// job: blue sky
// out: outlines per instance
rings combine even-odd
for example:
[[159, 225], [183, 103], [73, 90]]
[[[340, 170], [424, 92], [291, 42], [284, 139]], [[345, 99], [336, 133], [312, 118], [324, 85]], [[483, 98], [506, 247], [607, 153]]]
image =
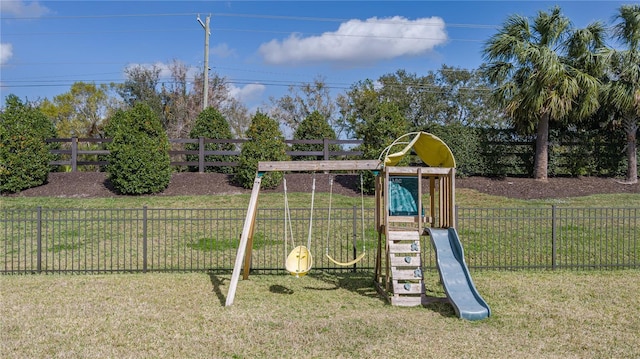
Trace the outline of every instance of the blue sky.
[[331, 87], [334, 94], [343, 92], [359, 80], [374, 79], [400, 69], [420, 75], [438, 70], [443, 64], [475, 70], [482, 62], [481, 50], [484, 43], [511, 14], [530, 17], [557, 4], [577, 28], [596, 20], [609, 23], [622, 2], [614, 1], [365, 1], [56, 1], [2, 1], [0, 5], [1, 18], [0, 31], [0, 89], [3, 106], [7, 95], [11, 93], [28, 100], [47, 98], [69, 91], [71, 84], [77, 81], [100, 83], [122, 82], [126, 66], [156, 64], [162, 67], [176, 59], [196, 71], [201, 71], [204, 63], [204, 30], [197, 21], [198, 13], [203, 22], [211, 14], [210, 69], [229, 80], [233, 94], [252, 109], [268, 104], [270, 96], [279, 97], [286, 93], [288, 86], [312, 81], [320, 77]]

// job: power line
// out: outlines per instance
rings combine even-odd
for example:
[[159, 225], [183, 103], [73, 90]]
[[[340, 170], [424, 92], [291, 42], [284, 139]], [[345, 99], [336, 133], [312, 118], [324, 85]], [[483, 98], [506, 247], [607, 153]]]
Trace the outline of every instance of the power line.
[[[350, 18], [327, 18], [317, 17], [276, 15], [256, 14], [220, 13], [212, 13], [209, 11], [199, 11], [201, 12], [181, 13], [136, 14], [114, 14], [92, 15], [64, 16], [26, 17], [3, 17], [3, 20], [44, 20], [91, 19], [114, 18], [151, 17], [169, 17], [194, 16], [200, 13], [211, 13], [213, 17], [230, 17], [249, 18], [298, 21], [321, 22], [334, 22], [341, 23], [354, 20], [364, 21], [360, 19]], [[481, 24], [450, 23], [445, 22], [445, 26], [459, 28], [476, 28], [496, 29], [501, 27], [499, 25]], [[377, 23], [384, 24], [400, 24], [416, 26], [439, 26], [439, 24], [407, 23], [403, 21], [395, 21], [387, 18], [377, 19]]]
[[[362, 38], [385, 39], [418, 40], [443, 40], [439, 37], [393, 36], [370, 35], [340, 34], [328, 32], [318, 33], [295, 31], [283, 31], [269, 30], [251, 29], [223, 28], [211, 27], [211, 31], [219, 32], [254, 33], [274, 34], [289, 35], [293, 33], [306, 36], [322, 36], [345, 37]], [[45, 36], [68, 35], [108, 34], [141, 33], [164, 33], [191, 32], [195, 30], [186, 28], [180, 29], [171, 28], [173, 29], [143, 29], [121, 30], [91, 31], [54, 32], [7, 33], [2, 34], [5, 36]], [[483, 42], [486, 40], [459, 38], [448, 38], [446, 39], [452, 41], [473, 42]]]
[[88, 19], [111, 18], [120, 18], [143, 17], [165, 17], [174, 16], [172, 17], [181, 16], [193, 16], [198, 14], [194, 12], [195, 13], [170, 13], [162, 14], [164, 13], [152, 14], [113, 14], [91, 15], [63, 16], [45, 16], [27, 17], [29, 16], [21, 17], [8, 17], [4, 16], [1, 20], [57, 20], [61, 19], [65, 20], [70, 19]]
[[[69, 87], [78, 82], [92, 83], [97, 85], [106, 84], [120, 84], [124, 83], [120, 79], [116, 80], [103, 80], [99, 81], [81, 80], [62, 80], [40, 81], [40, 83], [28, 83], [32, 81], [7, 81], [0, 85], [1, 88], [26, 88], [49, 87]], [[303, 81], [294, 82], [286, 80], [233, 79], [227, 78], [223, 83], [233, 85], [243, 85], [258, 84], [267, 87], [282, 87], [301, 86], [308, 83]], [[418, 90], [425, 93], [442, 93], [448, 90], [454, 89], [453, 86], [443, 86], [436, 84], [423, 84], [415, 82], [416, 83], [388, 84], [384, 85], [388, 88], [410, 88]], [[346, 90], [351, 89], [352, 84], [336, 82], [324, 82], [325, 86], [330, 89], [339, 90]], [[462, 86], [455, 89], [459, 91], [474, 92], [487, 92], [492, 90], [486, 87], [466, 87]], [[178, 82], [171, 80], [161, 80], [157, 82], [164, 85], [178, 84]], [[10, 85], [6, 85], [9, 83], [20, 82], [25, 84]], [[194, 81], [187, 81], [187, 84], [193, 84]]]

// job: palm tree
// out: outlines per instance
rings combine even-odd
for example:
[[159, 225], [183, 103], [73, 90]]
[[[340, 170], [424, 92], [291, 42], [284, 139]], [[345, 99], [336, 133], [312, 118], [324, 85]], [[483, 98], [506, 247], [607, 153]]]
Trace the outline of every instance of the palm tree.
[[[494, 94], [518, 130], [531, 133], [535, 130], [537, 135], [534, 162], [534, 179], [546, 180], [548, 171], [548, 148], [549, 126], [551, 121], [560, 121], [572, 118], [584, 118], [598, 109], [598, 79], [576, 65], [575, 57], [584, 56], [576, 53], [580, 46], [574, 46], [576, 36], [587, 31], [594, 40], [601, 33], [595, 30], [598, 25], [591, 25], [586, 30], [574, 31], [568, 18], [561, 14], [560, 8], [556, 6], [548, 12], [540, 11], [533, 20], [515, 14], [509, 17], [498, 32], [488, 40], [483, 50], [487, 65], [487, 73], [493, 85], [495, 85]], [[590, 49], [591, 45], [583, 48]]]
[[613, 49], [608, 52], [609, 66], [608, 78], [603, 90], [605, 103], [610, 109], [614, 117], [614, 123], [621, 125], [626, 135], [626, 148], [627, 164], [626, 183], [638, 183], [637, 158], [637, 133], [640, 126], [640, 5], [622, 5], [614, 19], [620, 21], [613, 26], [613, 37], [625, 46], [623, 50], [617, 50]]

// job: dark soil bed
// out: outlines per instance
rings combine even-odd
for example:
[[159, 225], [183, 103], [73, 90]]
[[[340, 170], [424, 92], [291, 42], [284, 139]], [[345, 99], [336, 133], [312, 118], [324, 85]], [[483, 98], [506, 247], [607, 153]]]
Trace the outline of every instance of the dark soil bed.
[[[636, 184], [631, 185], [621, 183], [617, 179], [591, 177], [569, 178], [551, 178], [544, 182], [525, 178], [515, 178], [493, 179], [482, 177], [456, 178], [456, 187], [474, 189], [484, 193], [501, 196], [525, 199], [556, 198], [584, 196], [592, 194], [617, 193], [640, 193], [640, 185]], [[68, 173], [51, 173], [46, 184], [17, 193], [9, 196], [18, 196], [33, 197], [37, 196], [90, 198], [95, 197], [115, 197], [120, 196], [113, 190], [106, 173], [90, 172], [70, 172]], [[175, 173], [167, 189], [155, 196], [206, 195], [250, 193], [251, 190], [235, 185], [229, 175], [213, 173]], [[355, 175], [335, 175], [334, 193], [346, 195], [360, 195], [356, 185], [360, 178]], [[310, 192], [313, 174], [287, 174], [288, 192]], [[329, 192], [329, 182], [327, 174], [316, 174], [316, 192]], [[265, 192], [282, 191], [282, 184], [279, 188]]]

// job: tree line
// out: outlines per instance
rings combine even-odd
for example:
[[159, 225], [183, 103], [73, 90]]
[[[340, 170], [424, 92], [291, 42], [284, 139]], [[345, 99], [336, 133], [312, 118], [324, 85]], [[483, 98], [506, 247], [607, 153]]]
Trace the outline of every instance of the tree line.
[[[232, 95], [227, 79], [214, 74], [209, 78], [208, 109], [202, 110], [204, 73], [199, 74], [191, 84], [187, 79], [188, 67], [176, 60], [170, 65], [171, 81], [160, 81], [160, 68], [138, 66], [125, 69], [127, 79], [121, 84], [100, 85], [78, 82], [72, 85], [69, 92], [55, 97], [25, 104], [10, 96], [2, 112], [2, 154], [7, 153], [15, 131], [5, 119], [16, 106], [32, 108], [52, 123], [55, 132], [49, 137], [108, 137], [113, 119], [143, 103], [157, 120], [165, 136], [176, 138], [190, 137], [197, 133], [208, 138], [252, 138], [268, 128], [274, 139], [282, 138], [284, 129], [297, 139], [337, 138], [344, 137], [362, 139], [361, 150], [366, 158], [375, 158], [394, 139], [409, 131], [428, 131], [440, 136], [452, 147], [464, 174], [501, 175], [511, 173], [510, 167], [517, 167], [516, 172], [539, 179], [558, 174], [556, 162], [561, 158], [573, 167], [568, 174], [624, 176], [627, 182], [637, 182], [637, 138], [640, 121], [640, 5], [624, 5], [617, 10], [609, 24], [595, 22], [583, 28], [575, 28], [558, 6], [529, 17], [515, 15], [508, 17], [495, 34], [487, 40], [483, 48], [484, 64], [478, 69], [468, 70], [443, 65], [439, 70], [420, 75], [400, 69], [377, 78], [358, 81], [343, 93], [333, 97], [323, 78], [318, 77], [311, 83], [290, 87], [287, 95], [271, 101], [253, 114]], [[10, 163], [3, 157], [0, 175], [10, 170]], [[281, 147], [269, 142], [262, 145], [275, 147], [273, 155], [277, 157]], [[568, 147], [555, 146], [561, 142], [573, 143]], [[532, 142], [531, 147], [513, 144]]]

